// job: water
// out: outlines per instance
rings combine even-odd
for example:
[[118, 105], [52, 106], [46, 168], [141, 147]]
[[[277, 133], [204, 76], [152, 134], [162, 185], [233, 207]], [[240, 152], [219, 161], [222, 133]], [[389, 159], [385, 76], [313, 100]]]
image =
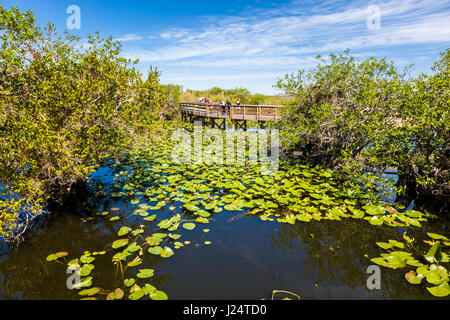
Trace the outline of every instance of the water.
[[[370, 290], [366, 287], [367, 267], [372, 264], [368, 259], [378, 256], [383, 250], [375, 245], [375, 241], [386, 241], [390, 239], [400, 239], [406, 228], [375, 227], [363, 220], [324, 221], [305, 223], [298, 222], [294, 225], [261, 220], [256, 217], [239, 215], [224, 211], [215, 215], [210, 224], [198, 224], [193, 231], [181, 230], [175, 232], [182, 235], [179, 241], [190, 240], [190, 244], [175, 250], [175, 255], [166, 259], [143, 252], [143, 265], [127, 269], [125, 278], [135, 275], [138, 268], [154, 268], [156, 274], [148, 281], [173, 299], [268, 299], [274, 289], [285, 290], [297, 293], [304, 299], [434, 299], [423, 286], [414, 286], [404, 280], [404, 271], [381, 268], [381, 290]], [[79, 210], [68, 208], [54, 213], [39, 223], [26, 242], [17, 248], [5, 250], [0, 256], [0, 299], [79, 299], [78, 291], [67, 289], [66, 282], [68, 276], [65, 263], [48, 262], [44, 259], [51, 253], [68, 250], [70, 259], [81, 256], [85, 250], [100, 251], [117, 238], [117, 230], [124, 225], [136, 228], [143, 222], [134, 216], [129, 216], [134, 209], [126, 202], [105, 198], [100, 201], [91, 203], [91, 210]], [[105, 289], [124, 288], [122, 275], [111, 262], [111, 258], [116, 251], [111, 248], [105, 256], [97, 256], [93, 273], [94, 285]], [[425, 238], [426, 231], [449, 235], [448, 221], [441, 218], [425, 224], [423, 228], [408, 228], [408, 235], [417, 239]], [[101, 211], [112, 207], [120, 207], [121, 221], [109, 222], [108, 217], [96, 217], [92, 212]], [[166, 209], [158, 211], [158, 221], [146, 223], [146, 234], [150, 234], [160, 220], [173, 215], [172, 211]], [[111, 179], [108, 171], [100, 170], [97, 175], [107, 182]], [[176, 213], [184, 214], [178, 203], [174, 203]], [[205, 240], [212, 241], [211, 245], [204, 245]], [[85, 222], [81, 218], [95, 217]], [[204, 227], [211, 230], [207, 233], [203, 232]]]

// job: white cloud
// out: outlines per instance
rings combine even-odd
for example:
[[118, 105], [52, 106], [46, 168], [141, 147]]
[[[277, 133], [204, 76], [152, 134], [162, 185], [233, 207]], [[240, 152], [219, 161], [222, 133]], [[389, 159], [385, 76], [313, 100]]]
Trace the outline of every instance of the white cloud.
[[[176, 76], [177, 67], [189, 68], [189, 73], [210, 68], [222, 77], [239, 69], [241, 76], [252, 75], [249, 79], [278, 71], [280, 76], [287, 71], [292, 72], [302, 67], [314, 64], [314, 55], [336, 53], [349, 48], [353, 51], [375, 52], [393, 52], [397, 61], [407, 61], [407, 57], [399, 57], [398, 47], [411, 46], [419, 50], [427, 46], [444, 46], [450, 44], [450, 1], [407, 0], [378, 3], [381, 13], [381, 29], [371, 30], [367, 29], [366, 21], [369, 15], [366, 11], [368, 4], [358, 1], [344, 5], [340, 2], [331, 1], [321, 4], [310, 1], [314, 6], [303, 8], [304, 2], [293, 2], [286, 6], [268, 10], [252, 9], [244, 15], [215, 20], [208, 16], [208, 24], [200, 29], [192, 28], [174, 28], [160, 32], [151, 38], [158, 42], [158, 46], [126, 48], [124, 55], [129, 58], [151, 63], [157, 63], [170, 70], [174, 82], [183, 79]], [[128, 35], [125, 39], [138, 40], [137, 35]], [[181, 69], [178, 74], [186, 76]]]
[[142, 40], [143, 38], [144, 37], [134, 34], [127, 34], [121, 37], [115, 38], [114, 37], [114, 41], [119, 41], [123, 42], [132, 41]]

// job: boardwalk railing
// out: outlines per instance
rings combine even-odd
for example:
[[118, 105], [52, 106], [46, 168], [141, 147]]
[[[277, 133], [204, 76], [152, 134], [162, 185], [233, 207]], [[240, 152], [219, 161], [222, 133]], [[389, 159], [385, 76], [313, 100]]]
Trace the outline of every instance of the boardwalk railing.
[[261, 122], [280, 119], [281, 115], [280, 108], [283, 106], [263, 105], [230, 105], [232, 106], [221, 105], [216, 103], [212, 104], [196, 102], [180, 102], [180, 110], [185, 119], [190, 116], [218, 119], [243, 120], [241, 121], [253, 120]]

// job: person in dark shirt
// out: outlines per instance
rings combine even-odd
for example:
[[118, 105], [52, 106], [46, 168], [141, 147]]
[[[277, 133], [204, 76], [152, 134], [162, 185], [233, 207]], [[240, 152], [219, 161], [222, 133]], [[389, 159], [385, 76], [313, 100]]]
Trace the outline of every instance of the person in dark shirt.
[[230, 109], [232, 105], [230, 101], [227, 99], [226, 102], [226, 109], [229, 109], [226, 111], [231, 112], [231, 110]]

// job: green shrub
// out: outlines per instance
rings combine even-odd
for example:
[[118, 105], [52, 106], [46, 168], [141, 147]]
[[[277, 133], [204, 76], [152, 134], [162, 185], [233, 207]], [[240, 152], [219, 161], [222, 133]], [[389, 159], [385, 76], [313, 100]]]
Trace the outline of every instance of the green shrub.
[[448, 197], [449, 183], [449, 96], [449, 50], [447, 50], [433, 69], [435, 73], [429, 76], [422, 75], [416, 79], [406, 79], [407, 68], [404, 72], [398, 72], [392, 62], [372, 57], [364, 60], [357, 60], [347, 52], [337, 55], [330, 55], [330, 59], [318, 64], [314, 69], [307, 73], [301, 69], [296, 75], [290, 73], [278, 81], [277, 87], [284, 90], [291, 99], [286, 105], [284, 117], [281, 122], [283, 146], [288, 149], [302, 149], [305, 156], [314, 161], [361, 178], [364, 165], [374, 169], [380, 174], [388, 167], [397, 167], [400, 179], [398, 186], [414, 192], [431, 188], [440, 194]]
[[120, 44], [109, 39], [103, 39], [97, 34], [88, 37], [87, 43], [66, 33], [64, 37], [57, 36], [54, 27], [49, 24], [44, 30], [37, 26], [32, 11], [21, 12], [16, 8], [6, 9], [0, 6], [0, 183], [3, 187], [0, 191], [0, 236], [10, 238], [23, 232], [32, 219], [42, 213], [49, 198], [62, 202], [75, 183], [85, 181], [101, 159], [121, 150], [131, 142], [134, 135], [145, 130], [152, 122], [167, 97], [159, 82], [159, 75], [157, 71], [150, 70], [147, 80], [143, 80], [130, 61], [119, 56], [121, 48]]

